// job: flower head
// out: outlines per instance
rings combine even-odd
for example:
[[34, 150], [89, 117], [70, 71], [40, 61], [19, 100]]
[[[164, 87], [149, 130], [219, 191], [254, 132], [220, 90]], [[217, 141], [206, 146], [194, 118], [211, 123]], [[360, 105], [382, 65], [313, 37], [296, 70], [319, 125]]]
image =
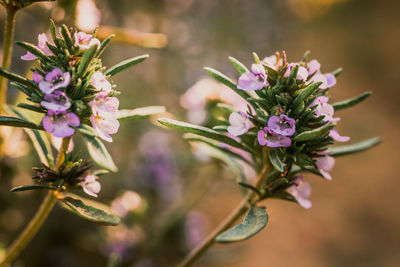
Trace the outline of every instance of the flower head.
[[93, 127], [101, 138], [109, 142], [112, 142], [112, 137], [109, 135], [117, 132], [120, 125], [116, 115], [117, 115], [116, 111], [118, 110], [119, 102], [116, 97], [108, 97], [104, 95], [100, 95], [89, 103], [92, 109], [93, 114], [92, 114], [90, 119]]
[[316, 165], [319, 171], [326, 179], [331, 180], [333, 179], [329, 173], [333, 168], [335, 164], [335, 159], [332, 157], [328, 155], [323, 155], [325, 156], [316, 158]]
[[276, 134], [282, 135], [285, 136], [292, 136], [295, 132], [295, 120], [291, 118], [290, 118], [284, 114], [282, 114], [278, 117], [279, 116], [271, 116], [268, 121], [268, 126], [269, 130]]
[[93, 75], [91, 76], [90, 83], [96, 90], [105, 92], [107, 95], [112, 89], [110, 82], [106, 79], [106, 77], [103, 73], [99, 71], [95, 71]]
[[234, 136], [238, 136], [243, 134], [247, 132], [250, 128], [254, 127], [254, 124], [250, 121], [249, 117], [246, 113], [239, 111], [241, 112], [232, 112], [229, 117], [229, 123], [231, 124], [227, 129], [230, 134]]
[[[39, 86], [40, 90], [46, 94], [50, 94], [51, 93], [55, 90], [61, 88], [65, 88], [69, 85], [71, 76], [69, 72], [65, 72], [63, 73], [60, 68], [56, 68], [51, 71], [51, 72], [47, 73], [44, 81], [43, 79], [39, 82]], [[40, 80], [40, 79], [36, 74], [35, 77], [36, 80]]]
[[58, 114], [67, 110], [70, 108], [71, 104], [68, 98], [64, 92], [60, 91], [56, 91], [53, 93], [45, 95], [44, 99], [40, 104], [51, 112]]
[[268, 82], [267, 81], [267, 75], [266, 75], [264, 67], [260, 64], [253, 64], [251, 70], [252, 68], [251, 72], [247, 72], [243, 74], [239, 77], [237, 88], [243, 90], [251, 91], [258, 90], [262, 89]]
[[289, 137], [275, 133], [268, 128], [269, 127], [264, 127], [264, 129], [260, 130], [257, 135], [259, 144], [263, 146], [274, 147], [289, 147], [291, 144], [291, 140]]
[[312, 189], [310, 184], [306, 182], [303, 182], [303, 176], [298, 176], [294, 181], [293, 185], [287, 189], [287, 192], [293, 196], [296, 200], [303, 208], [307, 209], [311, 208], [312, 204], [310, 200], [308, 198], [310, 197]]
[[79, 117], [75, 114], [71, 112], [68, 113], [64, 112], [58, 114], [52, 113], [54, 112], [49, 112], [49, 114], [45, 116], [42, 120], [42, 124], [44, 129], [51, 134], [56, 137], [68, 137], [73, 135], [76, 131], [71, 127], [79, 127], [80, 123]]
[[[37, 48], [45, 54], [45, 55], [49, 56], [53, 55], [52, 51], [49, 49], [46, 43], [46, 42], [51, 43], [48, 39], [44, 32], [43, 33], [38, 35], [38, 43]], [[25, 55], [21, 56], [21, 59], [24, 60], [28, 61], [37, 59], [37, 57], [35, 55], [28, 51]]]
[[79, 47], [81, 50], [85, 50], [96, 44], [97, 44], [99, 48], [100, 44], [100, 41], [96, 38], [95, 38], [90, 34], [88, 34], [84, 32], [79, 32], [74, 34], [75, 42], [75, 46]]
[[97, 197], [97, 194], [100, 192], [101, 188], [101, 184], [96, 180], [98, 177], [94, 175], [89, 175], [85, 177], [81, 183], [81, 186], [84, 192], [89, 195], [95, 197]]

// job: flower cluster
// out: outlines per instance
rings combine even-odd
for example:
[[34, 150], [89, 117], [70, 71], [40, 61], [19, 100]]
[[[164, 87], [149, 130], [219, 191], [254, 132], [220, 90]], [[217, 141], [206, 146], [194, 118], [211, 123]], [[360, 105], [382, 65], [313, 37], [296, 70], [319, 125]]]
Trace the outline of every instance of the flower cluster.
[[53, 30], [53, 39], [49, 40], [44, 33], [38, 35], [38, 43], [36, 47], [28, 46], [28, 52], [20, 58], [24, 60], [40, 60], [40, 68], [34, 69], [31, 85], [37, 88], [36, 93], [39, 97], [29, 99], [36, 103], [38, 109], [46, 113], [42, 120], [42, 125], [44, 129], [55, 137], [68, 137], [74, 135], [76, 127], [89, 122], [99, 137], [109, 142], [113, 141], [110, 135], [118, 132], [119, 124], [117, 117], [119, 102], [115, 96], [117, 92], [113, 90], [113, 86], [108, 80], [99, 58], [101, 46], [100, 41], [91, 34], [83, 32], [71, 31], [62, 27], [60, 39]]

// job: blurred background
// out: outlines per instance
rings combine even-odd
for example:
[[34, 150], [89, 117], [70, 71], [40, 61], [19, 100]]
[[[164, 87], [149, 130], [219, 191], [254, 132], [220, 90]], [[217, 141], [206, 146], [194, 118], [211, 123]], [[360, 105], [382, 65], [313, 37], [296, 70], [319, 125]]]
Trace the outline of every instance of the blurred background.
[[[400, 266], [400, 210], [398, 206], [398, 154], [400, 150], [399, 133], [399, 92], [400, 2], [395, 0], [263, 0], [117, 0], [65, 0], [32, 5], [18, 13], [15, 39], [36, 43], [38, 33], [47, 32], [49, 19], [88, 31], [99, 25], [98, 37], [103, 38], [114, 31], [117, 36], [103, 56], [103, 65], [110, 66], [126, 58], [148, 53], [151, 58], [112, 79], [121, 93], [121, 108], [132, 108], [150, 105], [163, 105], [179, 119], [199, 123], [205, 122], [208, 102], [215, 100], [235, 101], [224, 88], [208, 79], [202, 68], [209, 65], [235, 79], [239, 78], [226, 57], [233, 56], [249, 66], [252, 61], [251, 52], [256, 51], [261, 58], [286, 49], [289, 61], [298, 61], [306, 50], [311, 50], [310, 59], [319, 59], [324, 73], [343, 66], [338, 83], [330, 92], [334, 101], [349, 98], [368, 90], [374, 91], [372, 97], [360, 105], [337, 113], [342, 119], [338, 126], [341, 134], [351, 136], [352, 143], [378, 134], [385, 139], [381, 145], [364, 153], [339, 158], [332, 173], [333, 182], [310, 176], [313, 185], [312, 208], [307, 211], [292, 203], [272, 200], [265, 201], [270, 218], [268, 226], [259, 234], [247, 241], [229, 245], [214, 245], [195, 266], [263, 267], [268, 266]], [[111, 266], [118, 261], [124, 266], [173, 266], [231, 211], [241, 198], [234, 171], [182, 140], [180, 132], [159, 128], [150, 121], [126, 122], [108, 147], [119, 167], [119, 173], [101, 176], [102, 189], [98, 201], [110, 204], [115, 212], [123, 218], [123, 223], [116, 227], [103, 227], [69, 215], [59, 207], [55, 208], [42, 229], [21, 255], [15, 266]], [[31, 167], [40, 164], [22, 132], [16, 132], [6, 138], [10, 146], [2, 163], [2, 176], [0, 180], [0, 253], [16, 237], [36, 211], [44, 196], [43, 192], [10, 193], [10, 187], [31, 183]], [[29, 63], [18, 60], [25, 51], [15, 46], [12, 71], [23, 74], [29, 71]], [[17, 89], [9, 87], [9, 104], [18, 98]], [[0, 29], [4, 28], [5, 12], [0, 10]], [[193, 103], [182, 97], [190, 87]], [[81, 145], [78, 137], [74, 145]]]

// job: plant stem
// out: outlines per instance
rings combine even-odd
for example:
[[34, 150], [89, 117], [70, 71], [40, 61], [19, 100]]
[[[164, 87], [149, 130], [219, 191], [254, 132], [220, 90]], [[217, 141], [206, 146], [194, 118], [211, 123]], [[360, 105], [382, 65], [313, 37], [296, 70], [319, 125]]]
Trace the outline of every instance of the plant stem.
[[[3, 259], [1, 260], [0, 265], [1, 267], [9, 265], [20, 253], [27, 245], [32, 239], [41, 227], [51, 211], [55, 204], [59, 195], [63, 192], [55, 190], [49, 190], [47, 196], [42, 203], [39, 209], [35, 215], [24, 230], [16, 240], [12, 243]], [[62, 139], [62, 144], [57, 157], [56, 166], [55, 170], [57, 171], [63, 162], [65, 158], [65, 154], [68, 148], [71, 137], [67, 137]]]
[[[203, 254], [210, 246], [214, 244], [216, 237], [222, 232], [228, 228], [247, 211], [249, 206], [253, 203], [253, 199], [258, 195], [252, 191], [247, 194], [238, 205], [213, 231], [192, 251], [190, 253], [177, 267], [185, 267], [189, 266]], [[268, 170], [270, 165], [268, 160], [268, 164], [265, 164], [264, 168], [260, 173], [257, 179], [256, 186], [254, 187], [259, 187], [263, 180]]]
[[[7, 14], [4, 34], [3, 57], [2, 63], [2, 67], [9, 70], [11, 63], [11, 56], [13, 48], [13, 43], [15, 23], [15, 17], [17, 9], [10, 7], [6, 7], [6, 12]], [[6, 105], [7, 91], [7, 79], [3, 77], [0, 77], [0, 114], [2, 114], [5, 103]]]

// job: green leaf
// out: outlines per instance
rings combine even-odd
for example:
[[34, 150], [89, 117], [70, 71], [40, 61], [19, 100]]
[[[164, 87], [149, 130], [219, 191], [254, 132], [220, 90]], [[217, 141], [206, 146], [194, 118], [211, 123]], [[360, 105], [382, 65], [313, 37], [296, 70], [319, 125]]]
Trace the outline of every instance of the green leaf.
[[270, 161], [271, 163], [277, 171], [282, 172], [280, 173], [284, 172], [284, 165], [281, 160], [280, 160], [278, 151], [275, 149], [270, 149], [268, 152]]
[[164, 125], [171, 128], [180, 130], [186, 132], [192, 133], [225, 143], [232, 146], [246, 151], [252, 153], [252, 150], [231, 138], [216, 131], [205, 127], [191, 124], [166, 118], [161, 118], [157, 121]]
[[335, 111], [351, 107], [363, 101], [371, 95], [372, 93], [371, 91], [367, 91], [353, 98], [338, 102], [334, 103], [333, 103], [332, 107], [333, 106]]
[[83, 75], [86, 71], [97, 50], [98, 47], [96, 43], [95, 45], [93, 45], [88, 49], [85, 51], [79, 63], [77, 71], [77, 75], [78, 77]]
[[12, 192], [16, 192], [32, 190], [39, 189], [46, 189], [55, 190], [58, 188], [51, 187], [47, 185], [37, 184], [34, 184], [30, 185], [23, 185], [15, 187], [10, 190]]
[[110, 36], [101, 43], [99, 48], [95, 56], [97, 58], [99, 58], [107, 47], [113, 37], [116, 35], [112, 34]]
[[218, 107], [225, 110], [229, 113], [235, 112], [236, 111], [235, 108], [227, 104], [223, 103], [217, 103], [217, 107]]
[[299, 105], [309, 97], [313, 92], [317, 90], [322, 83], [323, 82], [313, 82], [300, 91], [293, 103], [294, 108], [295, 107]]
[[[45, 133], [41, 131], [36, 130], [27, 128], [24, 128], [24, 130], [30, 139], [41, 162], [45, 165], [51, 168], [54, 166], [54, 159], [50, 143]], [[15, 107], [6, 106], [5, 110], [6, 110], [8, 114], [17, 116], [21, 119], [30, 119], [28, 115], [14, 108]]]
[[344, 69], [340, 67], [338, 68], [331, 73], [336, 77], [340, 76], [339, 75], [343, 70]]
[[233, 57], [229, 57], [229, 60], [233, 66], [239, 73], [239, 74], [243, 74], [244, 73], [249, 72], [249, 71], [245, 65]]
[[260, 231], [267, 225], [268, 221], [268, 215], [264, 207], [251, 207], [245, 217], [242, 223], [220, 234], [216, 238], [216, 242], [224, 243], [233, 242], [244, 240], [249, 238], [256, 234]]
[[122, 121], [123, 120], [133, 120], [145, 118], [150, 116], [155, 115], [166, 112], [166, 108], [163, 106], [147, 106], [149, 107], [145, 107], [128, 110], [130, 109], [127, 109], [119, 110], [117, 115], [117, 119]]
[[42, 101], [42, 97], [39, 95], [37, 91], [32, 88], [32, 86], [28, 86], [20, 83], [18, 82], [11, 82], [10, 84], [15, 87], [19, 90], [26, 94], [28, 96], [33, 99], [37, 102], [38, 102]]
[[61, 34], [65, 41], [67, 47], [70, 53], [71, 51], [72, 53], [72, 48], [74, 47], [74, 43], [71, 36], [70, 32], [68, 28], [64, 23], [61, 27]]
[[29, 110], [40, 113], [46, 113], [46, 112], [42, 107], [35, 105], [33, 105], [25, 103], [19, 103], [17, 106], [21, 108]]
[[39, 59], [42, 61], [46, 62], [50, 62], [50, 58], [46, 55], [39, 49], [34, 45], [26, 42], [17, 41], [16, 44], [28, 51], [32, 53], [34, 55]]
[[120, 221], [119, 217], [108, 212], [101, 208], [96, 207], [91, 205], [85, 204], [82, 200], [67, 196], [66, 198], [60, 199], [63, 207], [81, 217], [87, 220], [101, 224], [106, 225], [118, 225]]
[[118, 73], [139, 63], [144, 61], [145, 60], [150, 56], [146, 54], [144, 55], [138, 56], [133, 58], [127, 59], [113, 66], [107, 70], [105, 74], [108, 75], [113, 76]]
[[323, 126], [312, 130], [303, 132], [294, 137], [293, 140], [297, 142], [307, 141], [323, 135], [336, 126], [333, 124], [327, 124]]
[[373, 137], [354, 144], [349, 145], [339, 146], [329, 149], [329, 155], [334, 157], [351, 154], [363, 151], [373, 147], [377, 145], [382, 142], [382, 138], [380, 137]]
[[21, 127], [26, 128], [43, 130], [42, 126], [36, 124], [32, 122], [27, 121], [19, 118], [13, 117], [4, 116], [0, 116], [0, 125], [10, 126], [15, 127]]
[[222, 83], [230, 88], [242, 97], [242, 98], [246, 99], [250, 96], [243, 90], [237, 89], [237, 85], [230, 80], [227, 76], [216, 70], [208, 67], [204, 67], [204, 70], [212, 77], [218, 81]]
[[113, 172], [117, 172], [118, 170], [111, 156], [103, 143], [99, 138], [91, 136], [85, 135], [83, 135], [89, 153], [93, 161], [102, 167]]
[[96, 131], [90, 126], [86, 124], [80, 124], [80, 126], [76, 128], [75, 129], [79, 132], [85, 135], [92, 136], [92, 137], [96, 137], [97, 135]]
[[0, 75], [8, 79], [8, 80], [18, 82], [29, 87], [30, 87], [34, 86], [29, 82], [29, 80], [24, 77], [23, 77], [19, 75], [9, 71], [1, 67], [0, 68]]

